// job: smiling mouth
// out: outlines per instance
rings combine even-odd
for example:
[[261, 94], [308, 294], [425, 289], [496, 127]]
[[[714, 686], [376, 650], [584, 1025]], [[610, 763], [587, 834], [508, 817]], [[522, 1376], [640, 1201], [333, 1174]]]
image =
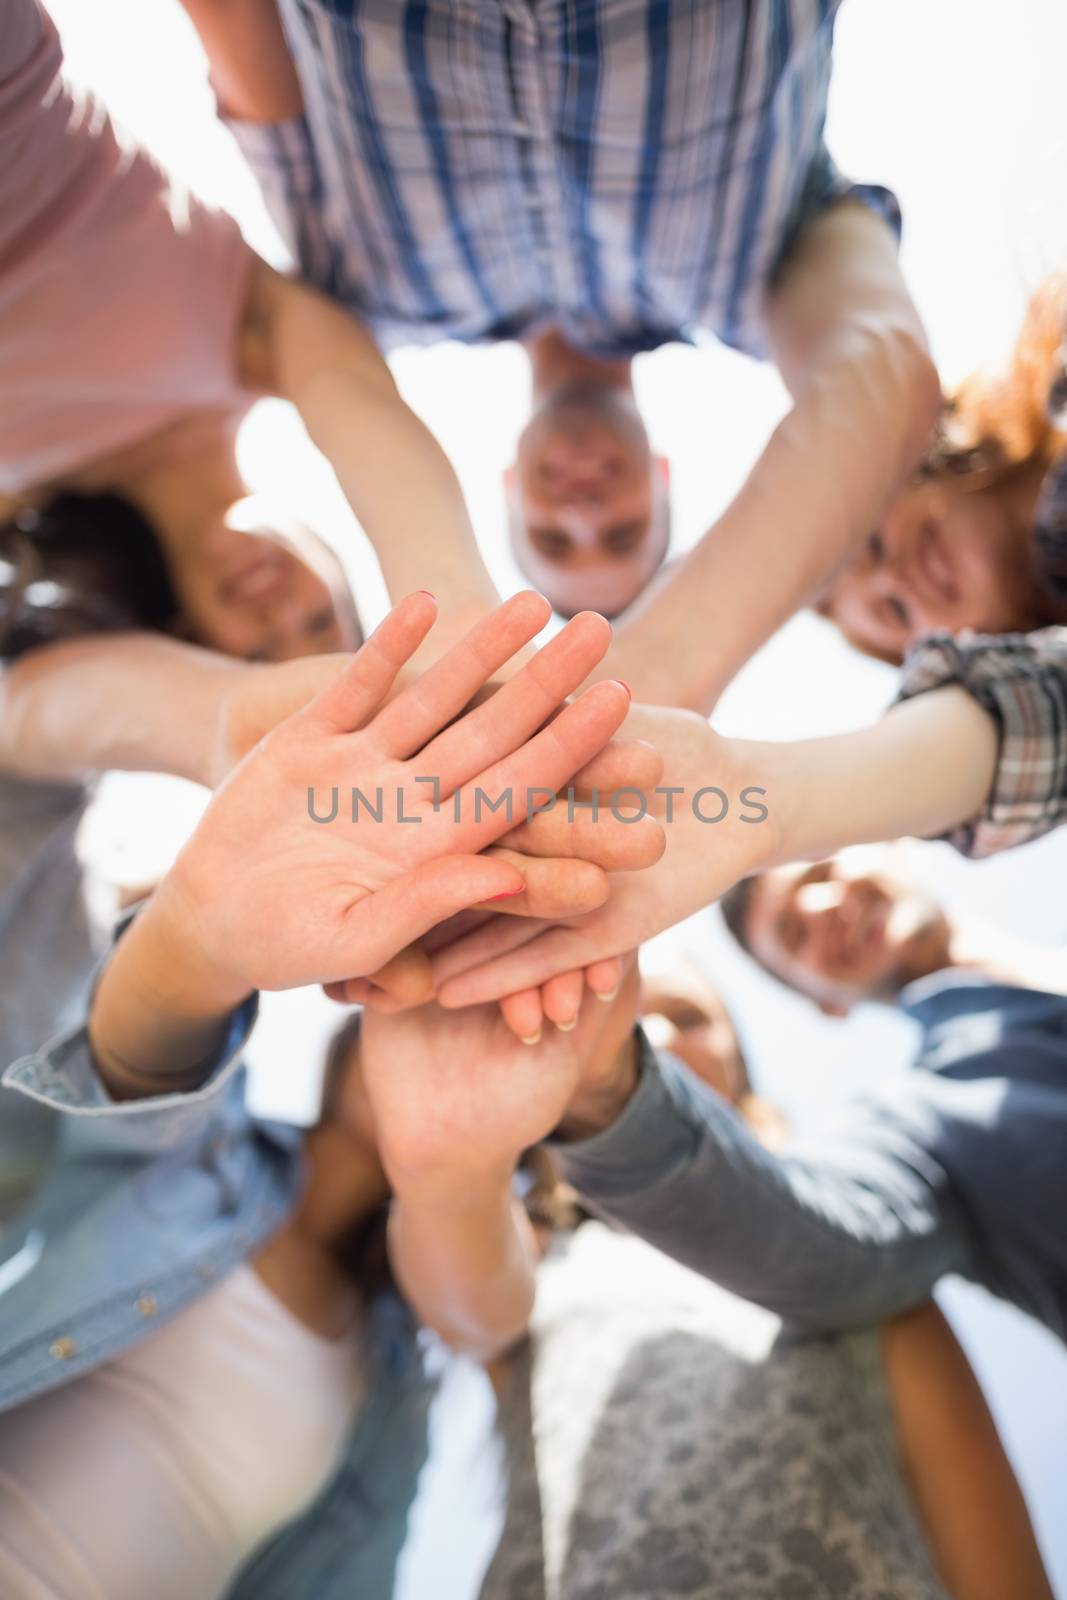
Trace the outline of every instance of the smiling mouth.
[[854, 970], [860, 961], [880, 950], [883, 944], [888, 920], [889, 906], [881, 895], [873, 894], [865, 897], [853, 916], [838, 918], [838, 955], [841, 966], [848, 970]]
[[219, 586], [219, 597], [223, 602], [237, 604], [279, 599], [287, 587], [287, 563], [281, 552], [260, 554], [224, 579]]

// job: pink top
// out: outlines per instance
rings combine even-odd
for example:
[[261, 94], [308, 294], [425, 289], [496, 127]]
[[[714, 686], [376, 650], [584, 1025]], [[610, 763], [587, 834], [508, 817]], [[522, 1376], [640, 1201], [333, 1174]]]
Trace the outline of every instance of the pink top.
[[254, 398], [238, 384], [235, 363], [237, 331], [252, 255], [232, 218], [199, 202], [172, 181], [148, 155], [116, 130], [100, 103], [63, 80], [60, 37], [36, 0], [2, 0], [0, 7], [0, 392], [0, 492], [16, 494], [49, 482], [148, 435], [190, 411], [244, 409]]

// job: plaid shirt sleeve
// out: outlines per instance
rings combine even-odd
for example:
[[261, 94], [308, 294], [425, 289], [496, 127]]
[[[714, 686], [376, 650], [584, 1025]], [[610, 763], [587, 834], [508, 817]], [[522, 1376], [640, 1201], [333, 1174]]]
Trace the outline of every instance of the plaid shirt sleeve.
[[983, 636], [977, 635], [936, 635], [920, 642], [908, 655], [898, 701], [954, 683], [969, 692], [993, 717], [999, 730], [999, 751], [993, 787], [982, 815], [945, 837], [961, 852], [977, 859], [1040, 837], [1067, 820], [1067, 627], [1053, 627], [1026, 635]]
[[303, 115], [279, 123], [253, 123], [222, 115], [221, 119], [231, 133], [260, 188], [267, 210], [299, 274], [328, 294], [338, 292], [337, 264], [323, 219], [325, 199], [311, 129]]

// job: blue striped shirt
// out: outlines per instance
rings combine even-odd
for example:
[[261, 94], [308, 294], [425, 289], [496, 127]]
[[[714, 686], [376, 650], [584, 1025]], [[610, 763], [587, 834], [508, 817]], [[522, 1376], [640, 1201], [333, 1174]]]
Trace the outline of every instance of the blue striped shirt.
[[835, 168], [823, 140], [836, 5], [829, 0], [280, 0], [280, 9], [305, 95], [305, 117], [278, 126], [232, 125], [304, 275], [363, 315], [383, 344], [515, 338], [553, 325], [578, 349], [619, 356], [709, 334], [750, 353], [763, 354], [763, 292], [800, 228], [822, 207], [851, 191], [893, 216], [893, 201], [884, 190], [853, 189]]

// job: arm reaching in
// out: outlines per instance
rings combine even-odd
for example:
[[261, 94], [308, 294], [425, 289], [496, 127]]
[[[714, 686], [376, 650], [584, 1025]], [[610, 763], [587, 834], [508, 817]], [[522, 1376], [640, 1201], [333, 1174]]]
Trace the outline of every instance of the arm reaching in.
[[521, 1153], [553, 1130], [583, 1074], [601, 1055], [613, 1060], [629, 1030], [635, 980], [631, 977], [626, 1006], [605, 1007], [589, 996], [574, 1031], [550, 1034], [535, 1051], [517, 1042], [493, 1006], [450, 1015], [432, 1005], [391, 1018], [364, 1014], [361, 1063], [383, 1162], [395, 1196], [390, 1223], [390, 1247], [397, 1278], [420, 1318], [448, 1340], [484, 1360], [498, 1353], [523, 1333], [533, 1304], [535, 1252], [527, 1220], [513, 1202], [511, 1181]]
[[395, 600], [419, 586], [429, 589], [439, 601], [443, 619], [455, 637], [498, 602], [496, 592], [479, 553], [460, 485], [441, 447], [401, 397], [388, 366], [368, 332], [350, 314], [313, 289], [281, 276], [261, 262], [254, 271], [242, 332], [241, 369], [247, 383], [294, 403], [312, 439], [329, 461], [356, 516], [375, 549], [391, 599]]
[[698, 544], [670, 570], [620, 632], [605, 669], [629, 682], [638, 701], [687, 707], [707, 713], [744, 662], [803, 603], [870, 529], [927, 447], [940, 404], [940, 390], [922, 328], [900, 272], [894, 238], [885, 223], [861, 204], [847, 201], [830, 208], [805, 231], [770, 295], [768, 318], [771, 349], [794, 402], [732, 504]]
[[580, 1086], [561, 1124], [555, 1152], [566, 1178], [592, 1206], [697, 1272], [798, 1325], [823, 1331], [873, 1323], [926, 1299], [939, 1277], [950, 1271], [975, 1272], [976, 1256], [970, 1233], [949, 1180], [931, 1157], [876, 1113], [845, 1118], [838, 1129], [776, 1153], [767, 1149], [733, 1108], [683, 1067], [655, 1054], [641, 1036], [636, 1051], [620, 1052], [613, 1066]]
[[270, 665], [244, 662], [160, 634], [139, 632], [85, 636], [33, 649], [5, 667], [0, 677], [0, 771], [29, 780], [70, 781], [98, 771], [121, 770], [162, 772], [214, 787], [259, 738], [330, 684], [349, 663], [347, 655], [319, 655]]
[[601, 909], [563, 924], [516, 924], [498, 919], [435, 956], [434, 965], [439, 1001], [446, 1007], [476, 1004], [529, 989], [561, 973], [622, 953], [712, 902], [739, 878], [780, 862], [821, 858], [849, 845], [909, 835], [932, 836], [949, 832], [982, 813], [993, 787], [998, 764], [998, 733], [994, 717], [960, 686], [944, 686], [902, 703], [872, 727], [823, 739], [776, 743], [721, 739], [703, 720], [688, 713], [636, 708], [626, 730], [653, 741], [665, 759], [660, 802], [667, 847], [661, 859], [637, 878], [615, 878], [610, 899]]

